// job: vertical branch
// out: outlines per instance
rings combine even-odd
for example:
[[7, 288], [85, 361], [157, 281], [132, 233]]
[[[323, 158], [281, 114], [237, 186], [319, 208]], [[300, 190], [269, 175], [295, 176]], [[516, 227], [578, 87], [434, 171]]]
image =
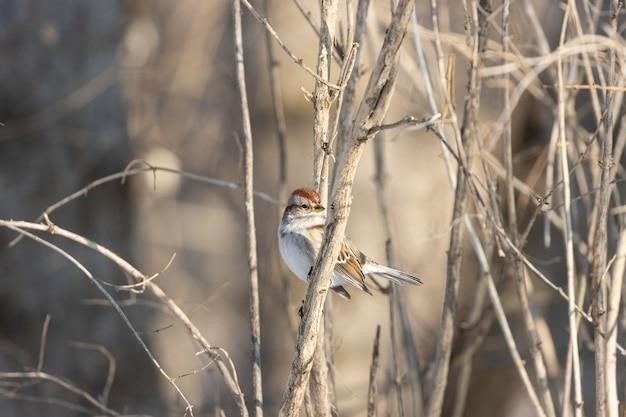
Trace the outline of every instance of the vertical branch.
[[[311, 403], [313, 411], [313, 416], [318, 417], [331, 417], [331, 407], [329, 395], [330, 394], [328, 369], [327, 362], [325, 345], [326, 337], [324, 318], [322, 318], [318, 334], [318, 338], [313, 360], [309, 384], [309, 389], [311, 397]], [[328, 313], [326, 311], [324, 315]]]
[[347, 149], [337, 176], [337, 187], [333, 194], [321, 249], [313, 267], [303, 309], [304, 313], [300, 325], [294, 360], [291, 366], [285, 398], [278, 415], [285, 417], [298, 415], [309, 375], [321, 320], [324, 303], [328, 290], [332, 271], [339, 253], [345, 232], [346, 224], [350, 212], [352, 187], [365, 142], [372, 137], [369, 129], [382, 123], [391, 99], [397, 68], [397, 62], [400, 46], [405, 36], [408, 22], [414, 6], [414, 0], [399, 0], [390, 25], [386, 33], [382, 48], [374, 68], [350, 133], [350, 145]]
[[[617, 390], [616, 353], [618, 318], [622, 290], [626, 251], [626, 232], [622, 229], [616, 255], [616, 260], [611, 281], [606, 285], [600, 281], [600, 285], [609, 289], [605, 329], [606, 329], [605, 350], [605, 361], [606, 365], [605, 384], [608, 417], [618, 417], [619, 409], [619, 399]], [[613, 166], [613, 156], [611, 152], [613, 148], [613, 122], [618, 115], [613, 113], [619, 111], [621, 101], [623, 97], [613, 100], [615, 93], [610, 93], [607, 102], [607, 127], [602, 150], [602, 181], [611, 181], [616, 171]], [[615, 72], [617, 62], [616, 51], [611, 48], [610, 55], [609, 80], [612, 85], [621, 85], [622, 77]], [[610, 21], [612, 36], [617, 34], [617, 15], [623, 7], [623, 1], [614, 0], [611, 2]], [[605, 170], [612, 172], [607, 174], [605, 180]], [[610, 196], [606, 195], [607, 205]], [[617, 159], [622, 155], [616, 154]], [[611, 104], [616, 108], [610, 108]], [[603, 209], [608, 210], [608, 206]]]
[[325, 357], [327, 370], [328, 390], [328, 399], [331, 411], [331, 415], [335, 416], [339, 414], [337, 402], [337, 398], [335, 378], [334, 347], [334, 331], [333, 310], [334, 306], [332, 298], [327, 298], [325, 303], [324, 324], [324, 339]]
[[[349, 143], [349, 137], [350, 129], [353, 119], [353, 105], [355, 97], [356, 85], [360, 75], [360, 59], [363, 48], [359, 47], [356, 53], [354, 68], [349, 77], [342, 94], [341, 111], [339, 118], [338, 135], [339, 139], [336, 152], [337, 162], [334, 166], [333, 182], [337, 176], [337, 170], [341, 163], [340, 159], [346, 153], [345, 151]], [[353, 43], [355, 44], [362, 45], [363, 37], [365, 33], [370, 0], [358, 0], [357, 11]]]
[[[397, 317], [396, 319], [397, 312], [395, 300], [397, 299], [397, 289], [393, 283], [390, 284], [389, 307], [390, 336], [391, 340], [392, 371], [393, 387], [396, 397], [397, 416], [401, 417], [405, 417], [405, 410], [404, 401], [402, 393], [402, 381], [403, 377], [398, 356], [399, 349], [397, 341], [398, 337], [396, 329]], [[389, 249], [386, 250], [389, 254]]]
[[[464, 232], [463, 222], [460, 221], [466, 212], [468, 186], [466, 179], [466, 170], [471, 165], [468, 157], [466, 161], [460, 160], [457, 170], [457, 176], [452, 219], [452, 226], [448, 254], [445, 296], [441, 322], [441, 330], [437, 343], [431, 383], [431, 395], [426, 410], [426, 415], [430, 417], [437, 417], [441, 414], [448, 373], [458, 302], [458, 296], [461, 273], [462, 259], [462, 248]], [[480, 57], [486, 43], [486, 31], [487, 25], [486, 18], [482, 15], [492, 8], [487, 0], [480, 0], [480, 6], [483, 12], [479, 13], [478, 6], [475, 0], [472, 7], [473, 11], [471, 19], [474, 23], [473, 52], [469, 70], [468, 91], [465, 101], [464, 110], [465, 114], [461, 132], [461, 146], [458, 151], [461, 155], [464, 146], [469, 151], [474, 140], [479, 101], [480, 81], [478, 74], [480, 63]]]
[[[513, 265], [513, 273], [515, 277], [517, 294], [520, 302], [522, 316], [538, 386], [545, 413], [549, 417], [555, 417], [555, 410], [548, 384], [548, 380], [545, 362], [541, 350], [534, 317], [531, 311], [526, 282], [525, 268], [521, 260], [509, 251], [509, 259]], [[514, 244], [519, 245], [519, 237], [513, 179], [513, 161], [512, 152], [511, 125], [510, 117], [507, 117], [503, 131], [504, 149], [504, 162], [506, 173], [506, 201], [509, 233]], [[503, 55], [506, 56], [510, 50], [509, 28], [510, 6], [510, 0], [505, 0], [503, 9], [502, 30]], [[506, 114], [510, 114], [509, 77], [507, 73], [504, 82], [504, 105]]]
[[[272, 99], [272, 105], [274, 120], [276, 128], [278, 153], [278, 200], [282, 202], [286, 201], [287, 197], [286, 180], [287, 182], [286, 145], [287, 128], [281, 89], [279, 65], [274, 49], [272, 37], [269, 31], [265, 31], [266, 48], [268, 57], [269, 71], [270, 91]], [[295, 335], [297, 325], [291, 313], [296, 310], [292, 308], [289, 299], [291, 281], [285, 272], [283, 264], [279, 261], [278, 265], [283, 292], [284, 308], [291, 331]], [[270, 0], [264, 0], [263, 4], [265, 16], [269, 16], [269, 6]], [[278, 205], [277, 210], [279, 220], [282, 215], [283, 207]]]
[[[329, 158], [331, 154], [330, 137], [331, 118], [330, 113], [332, 101], [329, 88], [327, 84], [317, 81], [315, 87], [313, 98], [314, 113], [313, 174], [314, 188], [318, 191], [321, 197], [322, 204], [326, 205], [328, 198], [328, 190]], [[323, 416], [330, 416], [330, 409], [328, 379], [328, 371], [325, 346], [326, 340], [323, 320], [320, 324], [320, 329], [312, 367], [310, 390], [315, 415]], [[338, 4], [338, 0], [320, 0], [320, 38], [318, 51], [317, 72], [320, 78], [326, 81], [330, 80], [330, 73], [335, 31], [335, 24]], [[326, 331], [331, 331], [330, 326]], [[330, 313], [326, 310], [326, 315]]]
[[[280, 80], [279, 64], [275, 53], [271, 35], [269, 31], [265, 31], [269, 70], [270, 91], [272, 99], [272, 107], [277, 136], [278, 154], [278, 198], [281, 202], [286, 200], [286, 179], [287, 175], [286, 162], [286, 140], [287, 130]], [[270, 0], [264, 0], [263, 4], [265, 16], [269, 16], [269, 6]], [[278, 207], [279, 213], [282, 213], [282, 207]]]
[[[606, 284], [604, 280], [604, 271], [606, 267], [607, 249], [607, 217], [610, 193], [610, 166], [612, 158], [612, 129], [609, 127], [601, 138], [601, 153], [600, 157], [601, 169], [600, 185], [596, 200], [595, 230], [591, 252], [592, 258], [592, 315], [595, 325], [594, 337], [595, 359], [596, 405], [596, 417], [606, 417], [606, 354], [607, 348], [605, 336], [606, 332], [606, 323], [604, 315], [606, 314]], [[611, 126], [611, 121], [607, 119], [607, 126]], [[607, 118], [611, 117], [610, 110]]]
[[40, 347], [38, 356], [37, 369], [36, 367], [37, 372], [41, 372], [43, 368], [44, 362], [48, 331], [51, 317], [50, 314], [46, 314], [46, 316], [42, 328], [40, 342]]
[[[568, 349], [566, 355], [565, 364], [563, 390], [561, 404], [561, 413], [562, 417], [569, 417], [571, 410], [570, 397], [573, 369], [573, 348], [571, 340], [568, 345]], [[583, 305], [583, 303], [587, 289], [587, 280], [579, 280], [579, 287], [576, 296], [576, 300], [574, 306], [579, 305]], [[576, 314], [575, 327], [577, 333], [580, 326], [581, 318], [580, 314]], [[575, 348], [579, 348], [577, 344]]]
[[[563, 186], [563, 206], [562, 211], [565, 224], [563, 228], [566, 251], [567, 286], [569, 299], [568, 304], [568, 318], [570, 334], [570, 349], [572, 353], [572, 368], [574, 384], [574, 395], [575, 401], [574, 408], [576, 417], [580, 417], [582, 413], [582, 391], [580, 375], [580, 363], [578, 347], [576, 312], [574, 307], [575, 299], [575, 279], [572, 224], [571, 207], [571, 190], [569, 176], [566, 133], [565, 128], [565, 97], [562, 59], [559, 55], [557, 66], [558, 98], [558, 125], [561, 171]], [[569, 6], [564, 16], [560, 44], [563, 45], [569, 14]], [[568, 398], [569, 392], [564, 393], [564, 398]], [[570, 405], [563, 403], [564, 407]]]
[[[396, 284], [390, 283], [389, 290], [390, 290], [388, 303], [389, 313], [393, 379], [399, 416], [405, 416], [405, 408], [402, 390], [402, 381], [403, 377], [398, 356], [400, 350], [404, 352], [412, 385], [411, 391], [414, 396], [414, 407], [418, 410], [422, 410], [422, 387], [419, 380], [420, 369], [417, 359], [417, 353], [413, 347], [411, 329], [404, 317], [404, 311], [403, 300], [400, 296]], [[382, 132], [374, 143], [375, 173], [375, 179], [377, 198], [379, 207], [383, 221], [386, 239], [385, 244], [387, 265], [396, 266], [393, 244], [389, 209], [386, 198], [386, 167], [384, 149], [384, 137]], [[399, 336], [395, 326], [400, 323], [402, 340], [405, 342], [401, 349], [398, 345]]]
[[[377, 197], [378, 203], [382, 218], [386, 239], [385, 243], [386, 255], [387, 265], [394, 266], [394, 256], [392, 235], [388, 207], [385, 196], [385, 186], [386, 180], [384, 147], [384, 134], [381, 133], [374, 143], [375, 173], [375, 180]], [[405, 409], [402, 391], [402, 372], [400, 366], [398, 340], [398, 335], [396, 329], [396, 324], [398, 321], [396, 317], [397, 311], [396, 307], [399, 301], [397, 287], [393, 282], [389, 282], [389, 288], [388, 301], [391, 345], [392, 367], [392, 373], [393, 385], [396, 397], [397, 415], [400, 417], [405, 417]]]
[[250, 315], [252, 346], [252, 379], [254, 416], [263, 417], [263, 405], [261, 359], [260, 325], [258, 277], [256, 246], [256, 232], [254, 215], [253, 174], [253, 146], [245, 77], [240, 0], [233, 0], [235, 55], [236, 72], [242, 116], [242, 124], [244, 139], [244, 187], [248, 257], [248, 264], [250, 276]]
[[470, 241], [480, 264], [481, 270], [487, 281], [488, 292], [495, 314], [512, 357], [514, 363], [530, 398], [532, 404], [538, 416], [543, 417], [547, 417], [541, 406], [540, 401], [533, 387], [518, 349], [515, 343], [510, 326], [507, 321], [505, 312], [492, 276], [490, 270], [489, 264], [483, 247], [474, 229], [469, 222], [467, 222]]
[[380, 329], [381, 331], [380, 325], [377, 325], [373, 348], [372, 359], [370, 368], [369, 381], [368, 393], [367, 402], [367, 417], [375, 417], [377, 414], [376, 406], [377, 392], [377, 385], [376, 381], [377, 373], [379, 365], [379, 351]]
[[431, 395], [428, 404], [426, 416], [437, 417], [441, 415], [444, 393], [446, 388], [450, 354], [451, 354], [458, 300], [458, 290], [460, 281], [462, 256], [463, 224], [461, 220], [465, 212], [467, 188], [463, 166], [459, 166], [457, 170], [457, 184], [455, 195], [452, 220], [452, 226], [448, 254], [446, 287], [444, 303], [440, 328], [441, 329], [437, 344], [434, 362], [434, 373], [432, 379]]
[[[331, 97], [330, 90], [327, 84], [317, 80], [313, 97], [313, 103], [315, 111], [314, 118], [314, 155], [313, 168], [314, 188], [320, 193], [322, 204], [326, 203], [328, 195], [328, 182], [329, 158], [331, 151], [329, 144]], [[320, 78], [326, 81], [330, 80], [330, 71], [335, 29], [335, 24], [338, 4], [338, 0], [321, 0], [320, 5], [321, 9], [320, 38], [318, 51], [317, 72]]]
[[[591, 248], [592, 265], [591, 276], [591, 282], [592, 316], [595, 324], [594, 335], [595, 359], [596, 407], [596, 417], [607, 417], [607, 388], [606, 371], [608, 347], [606, 320], [607, 304], [607, 286], [605, 280], [605, 273], [607, 258], [607, 217], [611, 190], [613, 159], [613, 127], [615, 115], [612, 107], [615, 93], [611, 92], [606, 95], [605, 103], [606, 115], [606, 123], [604, 128], [600, 128], [599, 140], [600, 150], [600, 178], [599, 191], [596, 195], [595, 204], [595, 217], [592, 224], [594, 232]], [[614, 49], [610, 52], [609, 75], [609, 82], [615, 83], [615, 68], [617, 64]], [[618, 1], [613, 0], [612, 7], [611, 25], [615, 28], [618, 9]]]
[[612, 270], [607, 313], [607, 368], [606, 372], [607, 390], [607, 407], [609, 417], [618, 417], [619, 401], [617, 387], [617, 354], [616, 352], [618, 321], [624, 274], [626, 267], [626, 231], [622, 229], [616, 254], [616, 259]]

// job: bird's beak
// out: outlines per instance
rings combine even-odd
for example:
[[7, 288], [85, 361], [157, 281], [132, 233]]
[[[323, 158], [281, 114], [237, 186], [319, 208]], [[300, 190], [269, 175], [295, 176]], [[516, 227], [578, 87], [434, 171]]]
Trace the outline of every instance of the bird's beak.
[[321, 212], [325, 210], [325, 207], [321, 205], [318, 205], [314, 207], [315, 211], [317, 212]]

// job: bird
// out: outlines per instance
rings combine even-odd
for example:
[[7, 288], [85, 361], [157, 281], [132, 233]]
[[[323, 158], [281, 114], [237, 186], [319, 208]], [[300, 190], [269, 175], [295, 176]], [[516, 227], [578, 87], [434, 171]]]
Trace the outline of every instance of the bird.
[[[325, 207], [321, 205], [320, 194], [313, 189], [306, 187], [295, 189], [289, 197], [280, 222], [277, 229], [279, 250], [282, 258], [289, 268], [298, 278], [307, 282], [315, 260], [321, 248], [327, 216]], [[397, 284], [403, 284], [422, 285], [422, 280], [412, 274], [389, 267], [376, 262], [361, 252], [353, 242], [346, 237], [341, 244], [341, 249], [332, 274], [330, 285], [330, 289], [345, 299], [351, 299], [351, 294], [346, 290], [347, 283], [371, 295], [373, 295], [366, 283], [365, 277], [383, 278]]]

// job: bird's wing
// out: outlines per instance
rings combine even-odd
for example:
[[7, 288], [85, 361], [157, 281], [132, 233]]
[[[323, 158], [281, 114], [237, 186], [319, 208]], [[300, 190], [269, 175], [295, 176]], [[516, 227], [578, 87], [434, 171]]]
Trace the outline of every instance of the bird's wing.
[[363, 255], [350, 240], [346, 238], [342, 243], [342, 246], [334, 270], [350, 283], [355, 286], [370, 294], [371, 292], [365, 283], [365, 277], [362, 270], [362, 263]]
[[[361, 289], [369, 294], [372, 294], [370, 290], [365, 283], [365, 276], [362, 270], [362, 262], [365, 258], [364, 256], [349, 239], [345, 238], [343, 242], [335, 265], [334, 272], [339, 275], [349, 283], [354, 286]], [[323, 239], [324, 227], [325, 226], [321, 225], [314, 228], [315, 237], [319, 237], [320, 246]]]

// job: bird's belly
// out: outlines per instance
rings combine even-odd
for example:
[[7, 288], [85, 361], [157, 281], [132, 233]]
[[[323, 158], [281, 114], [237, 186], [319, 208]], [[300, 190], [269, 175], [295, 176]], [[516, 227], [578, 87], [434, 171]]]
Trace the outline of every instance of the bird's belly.
[[[292, 272], [301, 280], [308, 281], [309, 274], [312, 268], [312, 263], [317, 253], [313, 253], [310, 257], [307, 253], [308, 249], [306, 240], [303, 236], [293, 233], [286, 233], [279, 236], [279, 248], [282, 258]], [[333, 287], [338, 285], [342, 285], [349, 282], [333, 271], [330, 286]]]
[[312, 266], [311, 257], [307, 255], [306, 243], [303, 236], [290, 233], [287, 233], [279, 237], [279, 248], [284, 261], [292, 272], [299, 278], [306, 281], [308, 278], [309, 272]]

